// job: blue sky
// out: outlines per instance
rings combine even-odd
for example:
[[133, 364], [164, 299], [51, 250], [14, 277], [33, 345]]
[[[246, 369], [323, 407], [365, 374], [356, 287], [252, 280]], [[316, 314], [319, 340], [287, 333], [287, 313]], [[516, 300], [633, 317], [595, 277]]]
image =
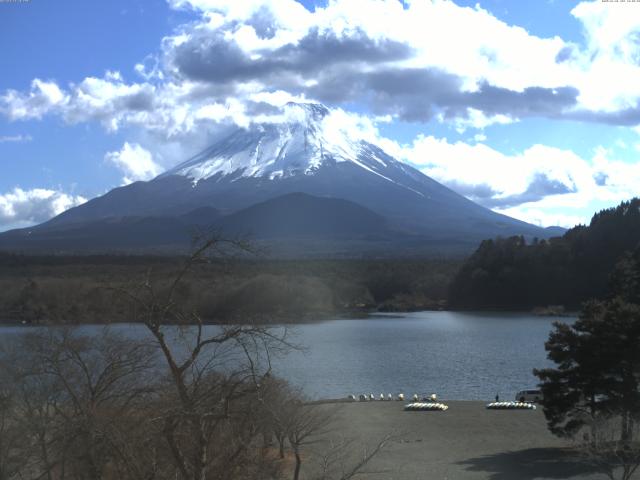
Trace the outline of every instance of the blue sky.
[[[89, 76], [102, 77], [106, 70], [120, 71], [131, 78], [134, 74], [133, 66], [158, 51], [161, 40], [181, 24], [194, 19], [193, 13], [173, 9], [163, 0], [111, 0], [107, 2], [89, 2], [82, 0], [67, 0], [63, 3], [33, 0], [27, 4], [0, 4], [0, 40], [4, 46], [0, 52], [0, 64], [3, 73], [0, 77], [0, 93], [10, 89], [25, 90], [34, 78], [54, 81], [62, 85], [79, 81]], [[105, 152], [120, 148], [128, 133], [106, 134], [102, 127], [94, 122], [71, 125], [54, 116], [32, 121], [11, 121], [0, 115], [0, 137], [31, 136], [31, 141], [0, 141], [0, 157], [4, 174], [0, 178], [0, 193], [12, 190], [16, 186], [28, 189], [36, 188], [59, 189], [90, 198], [118, 185], [121, 178], [121, 172], [103, 163]]]
[[616, 4], [597, 1], [437, 0], [337, 0], [316, 2], [288, 0], [113, 0], [105, 2], [31, 0], [23, 3], [0, 3], [0, 166], [0, 230], [35, 224], [126, 182], [146, 180], [196, 153], [233, 125], [247, 126], [266, 104], [277, 108], [288, 100], [317, 101], [347, 112], [345, 128], [355, 129], [397, 157], [486, 207], [538, 224], [570, 226], [588, 220], [593, 212], [635, 195], [640, 178], [640, 4]]

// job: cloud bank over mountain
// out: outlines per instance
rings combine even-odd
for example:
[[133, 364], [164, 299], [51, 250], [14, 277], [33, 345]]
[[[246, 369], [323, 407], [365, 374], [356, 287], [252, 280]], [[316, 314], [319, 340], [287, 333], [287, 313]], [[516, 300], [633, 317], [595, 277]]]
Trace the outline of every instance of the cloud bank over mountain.
[[[123, 183], [149, 179], [199, 150], [231, 126], [282, 120], [280, 107], [290, 100], [322, 102], [334, 108], [336, 128], [349, 129], [356, 135], [381, 145], [394, 155], [421, 168], [424, 172], [483, 205], [528, 221], [569, 225], [586, 218], [566, 212], [593, 201], [616, 202], [634, 194], [640, 174], [640, 165], [621, 161], [608, 146], [588, 157], [533, 141], [530, 147], [506, 153], [486, 144], [485, 129], [540, 117], [552, 122], [583, 122], [633, 128], [640, 134], [640, 42], [640, 16], [599, 1], [580, 2], [570, 13], [583, 28], [584, 42], [578, 44], [559, 37], [541, 38], [516, 25], [507, 24], [479, 5], [465, 8], [451, 1], [333, 0], [311, 11], [294, 0], [168, 0], [171, 8], [192, 13], [193, 20], [177, 27], [154, 52], [133, 67], [133, 75], [108, 70], [103, 77], [89, 77], [64, 85], [52, 79], [35, 78], [27, 89], [0, 91], [0, 113], [12, 121], [31, 121], [54, 115], [69, 124], [99, 122], [107, 132], [127, 132], [128, 140], [118, 152], [105, 152], [105, 160], [123, 172]], [[452, 140], [424, 131], [407, 143], [381, 133], [387, 122], [439, 124], [469, 136], [469, 140]]]

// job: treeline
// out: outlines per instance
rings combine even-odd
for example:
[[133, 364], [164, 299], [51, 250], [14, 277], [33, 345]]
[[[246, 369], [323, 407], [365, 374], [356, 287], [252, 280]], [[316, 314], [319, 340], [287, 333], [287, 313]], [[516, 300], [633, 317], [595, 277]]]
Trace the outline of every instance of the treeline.
[[604, 210], [594, 215], [588, 226], [578, 226], [566, 232], [564, 236], [550, 239], [527, 242], [522, 236], [483, 241], [475, 253], [465, 262], [452, 282], [449, 293], [449, 302], [454, 308], [513, 309], [519, 310], [552, 305], [561, 305], [569, 309], [578, 309], [583, 302], [592, 298], [604, 298], [611, 294], [608, 287], [611, 273], [618, 262], [624, 261], [627, 255], [637, 250], [640, 244], [640, 199], [635, 198], [614, 208]]
[[[266, 322], [299, 322], [340, 314], [359, 314], [376, 310], [395, 311], [441, 308], [445, 306], [448, 285], [460, 264], [455, 260], [279, 260], [235, 258], [217, 258], [196, 264], [175, 295], [184, 307], [198, 312], [207, 322], [222, 323], [257, 321]], [[37, 257], [0, 254], [0, 321], [51, 324], [129, 322], [133, 316], [132, 306], [117, 292], [147, 278], [153, 280], [160, 289], [169, 287], [171, 280], [183, 265], [184, 258], [119, 256], [64, 257], [48, 256]]]

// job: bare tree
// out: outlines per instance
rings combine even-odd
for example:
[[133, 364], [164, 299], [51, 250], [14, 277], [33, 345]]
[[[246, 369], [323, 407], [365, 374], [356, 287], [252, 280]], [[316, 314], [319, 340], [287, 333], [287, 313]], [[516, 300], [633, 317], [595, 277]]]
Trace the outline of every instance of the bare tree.
[[[210, 238], [201, 242], [176, 276], [167, 291], [161, 293], [156, 290], [149, 274], [142, 284], [121, 291], [134, 303], [135, 319], [143, 324], [155, 339], [169, 372], [169, 382], [173, 390], [170, 402], [159, 420], [177, 475], [184, 479], [205, 480], [213, 470], [218, 471], [233, 472], [242, 457], [258, 435], [259, 429], [254, 425], [246, 425], [241, 435], [235, 428], [251, 417], [247, 400], [256, 396], [263, 380], [271, 371], [271, 355], [289, 348], [286, 329], [279, 330], [259, 325], [206, 326], [197, 312], [183, 310], [174, 297], [183, 280], [195, 265], [207, 260], [209, 254], [234, 248], [247, 249], [244, 244]], [[177, 343], [171, 334], [179, 336]]]
[[0, 388], [0, 480], [7, 480], [11, 478], [20, 471], [24, 464], [25, 460], [21, 454], [21, 448], [23, 440], [20, 430], [15, 419], [15, 409], [14, 400], [11, 392], [4, 388]]
[[[585, 457], [587, 461], [612, 480], [629, 480], [640, 466], [640, 444], [637, 440], [633, 441], [623, 440], [622, 430], [632, 437], [637, 439], [640, 433], [640, 429], [635, 421], [630, 423], [629, 419], [621, 419], [619, 415], [613, 415], [602, 413], [590, 419], [581, 442], [578, 443], [578, 448]], [[634, 431], [629, 431], [630, 427]]]
[[294, 457], [293, 480], [299, 479], [302, 471], [303, 461], [306, 457], [312, 466], [306, 476], [318, 473], [317, 480], [346, 480], [361, 474], [367, 465], [385, 446], [394, 436], [386, 435], [372, 448], [362, 447], [362, 454], [359, 458], [355, 451], [359, 449], [359, 442], [353, 439], [347, 440], [343, 435], [335, 438], [334, 434], [337, 429], [339, 405], [308, 402], [300, 391], [292, 388], [283, 380], [275, 378], [268, 378], [261, 392], [260, 399], [268, 435], [273, 435], [277, 441], [280, 458], [285, 459], [285, 449], [289, 447]]
[[322, 405], [305, 405], [300, 398], [292, 397], [285, 405], [286, 418], [282, 419], [287, 438], [294, 455], [295, 461], [295, 465], [293, 475], [293, 480], [298, 480], [302, 464], [302, 450], [320, 441], [321, 434], [326, 433], [334, 417], [335, 409], [328, 409]]
[[[134, 421], [153, 392], [147, 379], [153, 368], [153, 348], [146, 344], [123, 338], [106, 330], [100, 336], [90, 337], [79, 335], [68, 329], [43, 332], [24, 336], [10, 355], [3, 355], [2, 370], [14, 386], [14, 420], [19, 427], [25, 443], [21, 450], [22, 457], [29, 460], [23, 473], [31, 478], [105, 478], [115, 468], [128, 470], [126, 460], [120, 452], [133, 450], [128, 433], [136, 429]], [[147, 476], [130, 471], [127, 478], [149, 478]]]
[[268, 449], [273, 443], [274, 438], [277, 443], [278, 449], [278, 455], [280, 459], [285, 459], [285, 451], [287, 440], [286, 420], [287, 414], [287, 404], [291, 397], [292, 392], [287, 382], [281, 379], [268, 375], [263, 378], [258, 398], [259, 402], [259, 409], [258, 414], [261, 418], [260, 429], [263, 441], [263, 449]]
[[315, 480], [348, 480], [360, 475], [373, 472], [365, 472], [364, 469], [385, 447], [396, 436], [389, 434], [382, 437], [372, 448], [362, 447], [361, 457], [354, 461], [352, 458], [355, 450], [358, 449], [357, 442], [353, 439], [348, 439], [342, 436], [336, 440], [331, 439], [326, 447], [320, 451], [314, 452], [313, 458], [314, 462], [318, 465], [319, 473]]

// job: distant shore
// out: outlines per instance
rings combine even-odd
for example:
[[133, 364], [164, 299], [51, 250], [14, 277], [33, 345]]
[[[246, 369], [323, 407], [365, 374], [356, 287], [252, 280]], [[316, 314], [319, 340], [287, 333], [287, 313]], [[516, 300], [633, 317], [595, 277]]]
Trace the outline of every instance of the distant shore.
[[512, 479], [559, 478], [597, 479], [602, 477], [585, 464], [573, 449], [571, 443], [553, 436], [547, 429], [542, 409], [521, 411], [511, 410], [487, 410], [483, 401], [442, 401], [450, 407], [446, 412], [408, 412], [403, 410], [405, 402], [396, 401], [346, 402], [338, 399], [337, 403], [329, 401], [325, 408], [337, 408], [334, 432], [347, 438], [357, 438], [370, 445], [390, 433], [395, 437], [367, 468], [367, 479], [434, 479], [477, 480], [481, 479], [504, 480]]
[[[580, 312], [570, 311], [557, 312], [553, 311], [480, 309], [476, 310], [468, 309], [425, 308], [412, 310], [354, 310], [339, 312], [316, 313], [307, 315], [303, 314], [294, 318], [290, 315], [279, 316], [271, 316], [264, 318], [253, 318], [237, 319], [222, 322], [211, 319], [203, 319], [203, 324], [210, 325], [251, 324], [276, 325], [299, 325], [345, 319], [352, 320], [386, 317], [391, 318], [411, 313], [424, 312], [473, 312], [487, 314], [509, 314], [528, 315], [540, 317], [560, 317], [564, 318], [577, 317]], [[67, 323], [47, 320], [40, 322], [30, 320], [26, 321], [5, 318], [0, 320], [0, 327], [60, 326], [103, 325], [131, 323], [140, 323], [133, 320], [129, 322], [120, 320], [111, 322], [102, 319], [97, 321], [76, 321]]]

